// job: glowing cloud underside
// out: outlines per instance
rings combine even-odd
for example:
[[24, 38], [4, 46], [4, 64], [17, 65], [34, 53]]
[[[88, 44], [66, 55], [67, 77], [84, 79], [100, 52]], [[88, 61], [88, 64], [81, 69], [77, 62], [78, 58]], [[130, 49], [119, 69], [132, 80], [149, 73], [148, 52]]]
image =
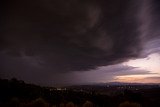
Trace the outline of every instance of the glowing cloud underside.
[[155, 83], [160, 83], [160, 54], [156, 53], [152, 54], [145, 58], [137, 59], [133, 60], [129, 60], [129, 61], [122, 64], [129, 66], [136, 67], [140, 70], [145, 70], [151, 72], [148, 74], [142, 74], [144, 75], [140, 74], [130, 75], [119, 76], [115, 76], [114, 80], [116, 81], [123, 82], [135, 82], [148, 83], [146, 82]]

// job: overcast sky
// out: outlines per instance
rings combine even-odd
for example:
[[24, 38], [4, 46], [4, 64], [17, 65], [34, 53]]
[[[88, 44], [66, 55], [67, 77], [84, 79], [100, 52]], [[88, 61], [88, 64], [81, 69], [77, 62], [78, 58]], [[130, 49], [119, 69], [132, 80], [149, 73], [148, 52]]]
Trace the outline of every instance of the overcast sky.
[[160, 4], [160, 0], [1, 0], [0, 7], [0, 77], [9, 79], [14, 77], [29, 83], [31, 83], [48, 86], [60, 86], [78, 84], [102, 83], [115, 81], [122, 82], [129, 82], [160, 83]]

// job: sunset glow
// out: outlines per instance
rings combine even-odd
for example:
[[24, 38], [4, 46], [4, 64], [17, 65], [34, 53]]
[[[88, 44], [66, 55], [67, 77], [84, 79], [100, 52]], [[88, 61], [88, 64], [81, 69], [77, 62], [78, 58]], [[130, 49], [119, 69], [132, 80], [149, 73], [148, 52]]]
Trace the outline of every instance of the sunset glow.
[[148, 74], [138, 75], [140, 74], [131, 75], [117, 76], [113, 79], [115, 79], [115, 81], [124, 82], [135, 82], [148, 83], [146, 82], [153, 83], [159, 83], [160, 81], [159, 77], [160, 79], [160, 54], [155, 53], [153, 54], [152, 54], [145, 58], [138, 59], [132, 60], [127, 61], [129, 62], [122, 63], [126, 66], [130, 66], [139, 68], [138, 69], [138, 70], [142, 70], [149, 71], [149, 73]]
[[160, 74], [160, 54], [156, 53], [152, 54], [145, 58], [133, 60], [128, 60], [130, 61], [123, 63], [129, 66], [138, 67], [139, 69], [143, 69], [151, 72], [152, 73], [156, 73]]

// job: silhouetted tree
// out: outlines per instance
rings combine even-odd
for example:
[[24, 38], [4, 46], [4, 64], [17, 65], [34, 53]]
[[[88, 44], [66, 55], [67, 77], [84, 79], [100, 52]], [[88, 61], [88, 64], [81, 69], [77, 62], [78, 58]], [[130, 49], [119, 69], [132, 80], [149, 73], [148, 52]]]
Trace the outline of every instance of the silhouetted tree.
[[49, 107], [49, 105], [45, 100], [41, 98], [37, 98], [37, 99], [33, 101], [30, 105], [32, 107]]
[[73, 102], [68, 102], [66, 105], [66, 107], [75, 107], [75, 106]]
[[120, 107], [141, 107], [140, 104], [136, 103], [134, 103], [126, 101], [126, 102], [121, 103], [119, 106]]
[[83, 107], [93, 107], [93, 103], [89, 101], [86, 101], [83, 105]]

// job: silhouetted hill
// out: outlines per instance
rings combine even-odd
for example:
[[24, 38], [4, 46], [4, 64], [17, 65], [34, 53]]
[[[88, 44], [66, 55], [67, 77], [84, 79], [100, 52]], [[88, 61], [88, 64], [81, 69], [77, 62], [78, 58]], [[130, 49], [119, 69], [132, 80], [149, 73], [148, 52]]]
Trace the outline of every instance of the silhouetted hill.
[[121, 105], [120, 107], [123, 105], [141, 105], [141, 107], [159, 107], [160, 103], [160, 89], [159, 85], [155, 84], [125, 84], [121, 85], [120, 83], [114, 83], [89, 85], [85, 85], [66, 87], [59, 88], [49, 87], [44, 87], [32, 84], [28, 84], [23, 81], [14, 78], [10, 80], [4, 79], [0, 79], [0, 107], [12, 107], [10, 106], [19, 107], [40, 107], [36, 105], [41, 105], [41, 107], [51, 107], [52, 105], [56, 107], [60, 107], [58, 106], [65, 107], [69, 106], [78, 107], [84, 107], [89, 104], [92, 105], [89, 107], [117, 107]]

